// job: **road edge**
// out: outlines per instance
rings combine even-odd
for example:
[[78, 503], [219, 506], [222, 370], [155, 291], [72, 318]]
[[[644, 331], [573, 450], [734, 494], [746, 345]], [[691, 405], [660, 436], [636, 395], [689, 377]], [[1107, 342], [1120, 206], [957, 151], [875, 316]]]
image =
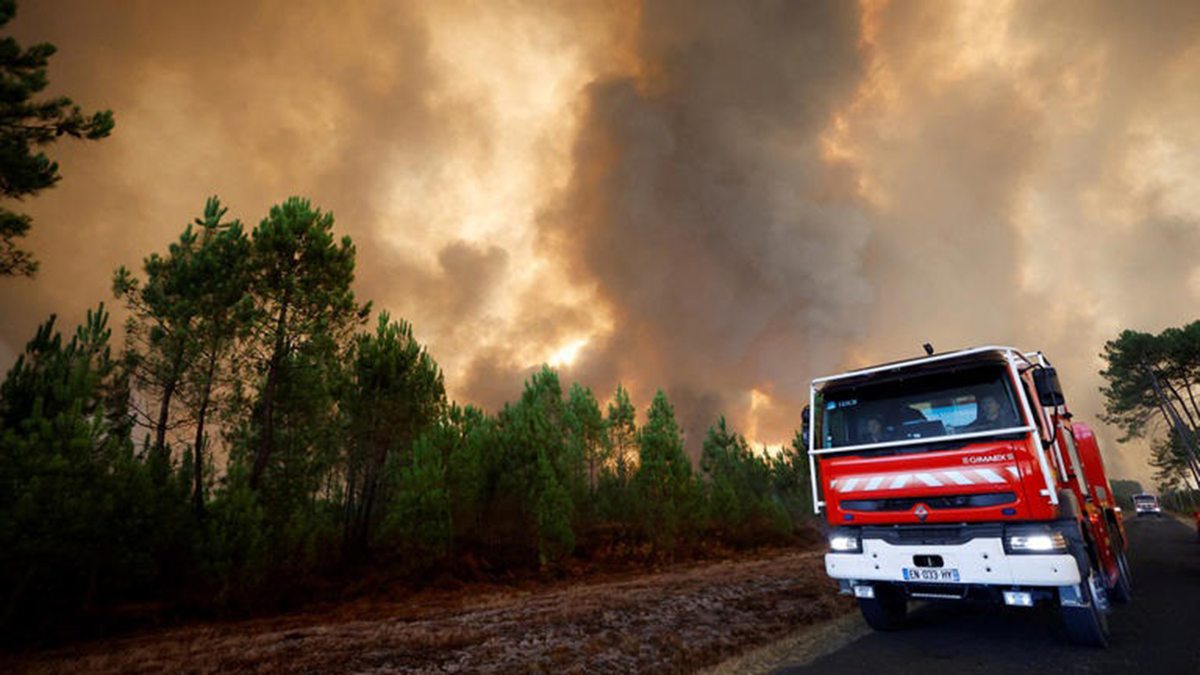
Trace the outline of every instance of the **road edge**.
[[806, 626], [779, 640], [743, 653], [708, 668], [698, 671], [701, 675], [761, 675], [769, 673], [785, 664], [792, 666], [804, 665], [824, 655], [838, 650], [872, 632], [857, 611], [851, 611], [836, 618]]

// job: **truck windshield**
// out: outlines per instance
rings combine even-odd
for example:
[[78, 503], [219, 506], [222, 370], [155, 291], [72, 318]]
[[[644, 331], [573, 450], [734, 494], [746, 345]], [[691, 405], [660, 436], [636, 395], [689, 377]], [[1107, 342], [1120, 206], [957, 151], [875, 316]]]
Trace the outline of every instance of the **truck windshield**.
[[1018, 413], [1007, 371], [1002, 365], [990, 364], [951, 371], [923, 374], [848, 387], [828, 387], [822, 394], [822, 448], [882, 444], [902, 440], [932, 438], [1025, 426]]

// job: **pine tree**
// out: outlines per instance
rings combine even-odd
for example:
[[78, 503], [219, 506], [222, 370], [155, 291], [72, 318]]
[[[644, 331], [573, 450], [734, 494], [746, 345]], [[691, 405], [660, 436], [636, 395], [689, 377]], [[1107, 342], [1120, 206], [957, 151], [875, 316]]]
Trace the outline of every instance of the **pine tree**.
[[605, 423], [607, 431], [609, 463], [599, 477], [598, 485], [599, 497], [599, 511], [611, 522], [618, 526], [617, 533], [626, 538], [632, 533], [634, 522], [634, 506], [630, 489], [631, 478], [637, 466], [638, 444], [638, 428], [636, 424], [636, 410], [631, 403], [628, 391], [619, 383], [613, 399], [608, 406]]
[[155, 505], [151, 500], [144, 470], [133, 458], [127, 407], [129, 390], [109, 347], [108, 315], [101, 304], [66, 343], [54, 327], [54, 317], [41, 326], [0, 386], [0, 489], [0, 628], [25, 631], [49, 623], [60, 623], [78, 608], [100, 601], [117, 587], [128, 588], [152, 575], [155, 541], [170, 534], [157, 531]]
[[639, 520], [643, 530], [658, 555], [672, 555], [678, 543], [680, 534], [695, 515], [686, 511], [693, 502], [690, 497], [692, 466], [684, 451], [684, 439], [674, 416], [674, 411], [665, 394], [659, 389], [650, 405], [646, 424], [639, 434], [639, 464], [634, 480]]
[[567, 407], [567, 418], [571, 433], [572, 453], [579, 458], [586, 475], [586, 489], [593, 494], [597, 487], [599, 476], [611, 459], [612, 452], [607, 433], [607, 425], [599, 406], [591, 390], [574, 383], [570, 389]]
[[[207, 201], [203, 215], [185, 228], [178, 241], [170, 245], [167, 255], [152, 254], [142, 263], [146, 278], [144, 283], [123, 266], [114, 273], [113, 290], [117, 298], [124, 300], [131, 316], [126, 325], [125, 361], [133, 371], [135, 385], [144, 399], [157, 402], [157, 410], [144, 423], [154, 432], [149, 459], [157, 483], [164, 483], [172, 467], [167, 432], [184, 424], [195, 425], [195, 442], [192, 448], [193, 499], [197, 512], [202, 508], [205, 429], [220, 368], [238, 338], [246, 333], [254, 312], [249, 297], [248, 241], [239, 222], [221, 222], [226, 211], [215, 196]], [[190, 399], [187, 412], [177, 411], [180, 395]]]
[[638, 430], [636, 424], [636, 410], [631, 403], [628, 391], [619, 383], [614, 398], [607, 408], [607, 425], [610, 445], [615, 471], [622, 486], [626, 486], [635, 466], [638, 452]]
[[539, 565], [543, 569], [558, 563], [574, 551], [575, 539], [571, 521], [573, 506], [569, 492], [564, 486], [546, 454], [543, 450], [537, 457], [537, 474], [531, 497], [534, 504], [534, 515], [536, 523], [536, 536]]
[[747, 493], [742, 476], [745, 457], [749, 452], [742, 437], [727, 430], [725, 418], [721, 415], [716, 425], [708, 429], [702, 448], [699, 468], [707, 478], [709, 521], [718, 531], [726, 536], [740, 528], [745, 526], [746, 512], [749, 506], [746, 502], [747, 497], [759, 497]]
[[401, 460], [395, 454], [389, 459], [392, 472], [398, 475], [397, 494], [384, 523], [384, 536], [406, 555], [404, 566], [417, 572], [425, 572], [437, 568], [452, 552], [453, 526], [449, 493], [447, 489], [445, 463], [440, 449], [426, 437], [415, 443], [412, 456], [405, 467], [398, 466]]
[[808, 449], [799, 430], [797, 430], [789, 446], [782, 447], [772, 461], [771, 470], [776, 493], [780, 498], [792, 525], [813, 517], [812, 490], [810, 479], [810, 466], [808, 458]]
[[[520, 400], [505, 407], [498, 417], [492, 449], [484, 458], [484, 475], [485, 543], [506, 561], [523, 563], [537, 560], [542, 549], [538, 519], [538, 509], [548, 482], [541, 477], [541, 455], [545, 455], [558, 487], [563, 484], [568, 432], [562, 390], [556, 372], [544, 366], [527, 381]], [[568, 499], [567, 509], [562, 515], [568, 524], [573, 521], [573, 506]]]
[[447, 469], [447, 486], [449, 490], [456, 541], [461, 541], [464, 547], [478, 545], [483, 516], [482, 509], [485, 457], [495, 436], [495, 421], [487, 416], [480, 410], [471, 406], [463, 408], [453, 405], [443, 422], [431, 432], [447, 439], [443, 446]]
[[198, 515], [203, 513], [206, 481], [205, 474], [207, 442], [206, 426], [212, 413], [217, 392], [241, 375], [240, 363], [235, 358], [237, 343], [248, 338], [255, 315], [255, 308], [248, 292], [250, 284], [249, 253], [250, 243], [239, 221], [222, 222], [227, 210], [214, 195], [207, 201], [203, 217], [194, 222], [201, 230], [199, 249], [189, 275], [192, 280], [192, 295], [197, 314], [190, 334], [196, 345], [196, 360], [190, 377], [185, 380], [185, 395], [189, 400], [194, 422], [192, 485], [193, 507]]
[[607, 431], [607, 425], [598, 403], [591, 390], [574, 383], [571, 387], [567, 404], [566, 420], [569, 431], [567, 454], [568, 458], [567, 479], [572, 501], [575, 505], [576, 528], [584, 529], [597, 525], [603, 514], [599, 489], [602, 476], [611, 471], [610, 463], [612, 454]]
[[332, 231], [334, 220], [332, 215], [313, 208], [309, 201], [294, 197], [273, 208], [252, 234], [252, 267], [254, 278], [252, 289], [261, 317], [255, 333], [260, 336], [262, 352], [258, 362], [265, 374], [257, 404], [258, 418], [254, 425], [255, 445], [249, 483], [251, 489], [257, 489], [275, 453], [281, 389], [285, 388], [303, 397], [312, 392], [296, 385], [304, 378], [300, 366], [338, 358], [337, 348], [354, 327], [364, 321], [370, 306], [359, 306], [350, 287], [354, 276], [355, 249], [348, 236], [335, 243]]
[[[58, 165], [38, 149], [52, 144], [65, 135], [77, 139], [97, 140], [109, 136], [114, 126], [112, 111], [105, 111], [86, 115], [69, 98], [61, 96], [40, 101], [32, 100], [48, 86], [47, 65], [57, 48], [45, 42], [23, 49], [12, 36], [0, 39], [0, 194], [6, 198], [19, 200], [51, 187], [61, 179]], [[31, 217], [0, 207], [0, 276], [20, 275], [31, 276], [37, 271], [37, 263], [29, 252], [19, 249], [16, 240], [26, 235], [31, 225]], [[0, 0], [0, 27], [7, 25], [16, 13], [16, 0]]]
[[[403, 321], [393, 322], [387, 313], [381, 313], [375, 334], [359, 334], [354, 340], [351, 358], [351, 377], [344, 407], [349, 419], [349, 434], [345, 469], [346, 477], [344, 542], [347, 550], [365, 551], [369, 542], [370, 529], [376, 518], [376, 510], [387, 497], [383, 492], [383, 471], [388, 461], [395, 461], [405, 467], [411, 460], [413, 443], [444, 414], [446, 402], [442, 373], [430, 355], [413, 337], [411, 325]], [[434, 443], [440, 453], [442, 444]]]
[[1169, 328], [1157, 335], [1126, 330], [1115, 340], [1106, 342], [1103, 355], [1107, 366], [1101, 373], [1108, 385], [1101, 390], [1105, 396], [1106, 412], [1102, 419], [1123, 429], [1127, 438], [1173, 433], [1193, 485], [1200, 486], [1200, 408], [1195, 391], [1200, 384], [1200, 321], [1181, 328]]

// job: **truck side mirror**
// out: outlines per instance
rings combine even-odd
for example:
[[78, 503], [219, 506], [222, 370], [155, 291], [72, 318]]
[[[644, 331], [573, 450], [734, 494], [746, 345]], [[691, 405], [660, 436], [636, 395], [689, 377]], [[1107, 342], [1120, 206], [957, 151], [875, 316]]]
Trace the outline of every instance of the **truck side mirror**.
[[1040, 404], [1044, 407], [1057, 407], [1065, 404], [1065, 398], [1055, 369], [1050, 367], [1036, 369], [1033, 374], [1035, 387], [1037, 391]]
[[805, 406], [802, 411], [801, 416], [802, 420], [801, 433], [801, 438], [806, 448], [810, 446], [809, 438], [810, 434], [810, 406]]

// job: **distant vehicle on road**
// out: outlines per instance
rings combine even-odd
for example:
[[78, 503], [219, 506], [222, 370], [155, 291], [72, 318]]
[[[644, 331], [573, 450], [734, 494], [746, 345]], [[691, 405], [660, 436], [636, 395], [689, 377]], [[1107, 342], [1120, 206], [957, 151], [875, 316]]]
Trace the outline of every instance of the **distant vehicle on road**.
[[1138, 516], [1151, 516], [1162, 517], [1162, 510], [1157, 497], [1155, 495], [1147, 493], [1133, 495], [1132, 499]]

